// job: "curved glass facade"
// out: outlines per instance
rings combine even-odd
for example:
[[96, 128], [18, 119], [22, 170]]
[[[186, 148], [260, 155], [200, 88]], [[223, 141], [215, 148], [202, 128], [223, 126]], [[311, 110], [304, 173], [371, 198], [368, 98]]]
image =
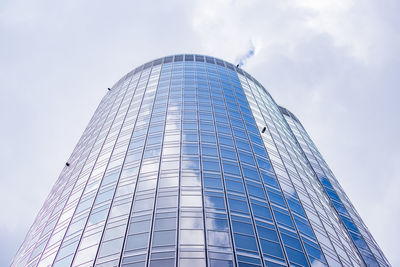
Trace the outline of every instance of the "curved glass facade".
[[334, 175], [313, 142], [296, 116], [286, 109], [282, 107], [280, 108], [283, 114], [305, 155], [309, 161], [311, 166], [321, 183], [327, 195], [338, 214], [341, 220], [367, 266], [388, 266], [389, 264], [386, 258], [375, 241], [345, 193], [336, 179]]
[[[164, 266], [364, 266], [389, 266], [387, 261], [357, 214], [299, 122], [285, 109], [279, 107], [264, 88], [246, 72], [229, 63], [216, 58], [198, 55], [176, 55], [155, 60], [139, 67], [124, 76], [105, 95], [24, 240], [11, 266]], [[316, 169], [315, 162], [323, 169]], [[305, 143], [311, 151], [305, 150]]]

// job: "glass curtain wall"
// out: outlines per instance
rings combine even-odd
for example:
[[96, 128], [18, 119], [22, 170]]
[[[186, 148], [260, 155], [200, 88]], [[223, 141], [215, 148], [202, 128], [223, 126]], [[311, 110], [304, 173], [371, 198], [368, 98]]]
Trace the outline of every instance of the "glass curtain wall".
[[[349, 232], [338, 205], [352, 206], [330, 177], [331, 173], [300, 126], [289, 120], [265, 89], [245, 71], [217, 58], [188, 54], [164, 57], [142, 65], [124, 76], [105, 95], [55, 184], [12, 262], [12, 266], [152, 266], [213, 266], [362, 266], [366, 261], [369, 266], [375, 266], [366, 259], [374, 259], [381, 267], [389, 264], [353, 209], [347, 217], [359, 230]], [[319, 163], [321, 168], [316, 171], [310, 162], [310, 152], [318, 158], [311, 160]], [[365, 244], [365, 250], [360, 250], [360, 236]], [[303, 152], [305, 143], [312, 150]], [[329, 183], [319, 177], [323, 172]], [[334, 202], [336, 195], [341, 201]]]

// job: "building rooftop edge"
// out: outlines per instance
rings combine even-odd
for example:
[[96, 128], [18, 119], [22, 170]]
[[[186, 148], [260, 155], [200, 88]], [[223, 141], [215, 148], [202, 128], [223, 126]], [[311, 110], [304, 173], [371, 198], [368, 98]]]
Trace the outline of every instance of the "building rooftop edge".
[[147, 62], [135, 68], [123, 76], [119, 81], [115, 83], [113, 87], [117, 84], [123, 79], [127, 76], [133, 74], [151, 67], [159, 65], [163, 63], [178, 62], [204, 62], [218, 65], [226, 67], [243, 75], [250, 79], [265, 90], [267, 91], [255, 78], [241, 68], [225, 60], [210, 56], [198, 54], [175, 54], [155, 59]]

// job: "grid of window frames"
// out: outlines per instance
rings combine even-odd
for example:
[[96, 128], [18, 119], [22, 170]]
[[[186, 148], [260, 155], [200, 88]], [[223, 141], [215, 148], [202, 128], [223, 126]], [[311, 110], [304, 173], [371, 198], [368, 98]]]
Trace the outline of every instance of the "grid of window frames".
[[291, 112], [284, 108], [280, 107], [281, 111], [289, 125], [295, 137], [305, 154], [325, 190], [327, 195], [333, 204], [358, 249], [363, 259], [368, 266], [388, 266], [389, 263], [362, 221], [360, 217], [352, 205], [338, 182], [307, 133], [300, 122]]
[[[89, 154], [100, 131], [107, 115], [113, 103], [114, 93], [105, 96], [101, 102], [84, 133], [79, 141], [77, 146], [68, 161], [70, 165], [65, 167], [42, 208], [29, 231], [14, 260], [12, 265], [19, 266], [35, 266], [47, 260], [39, 261], [41, 255], [46, 245], [47, 258], [54, 259], [55, 253], [59, 247], [60, 236], [63, 236], [62, 232], [69, 223], [69, 218], [68, 209], [77, 206], [74, 202], [79, 198], [80, 194], [77, 190], [73, 189], [77, 181], [77, 177], [85, 164]], [[55, 228], [47, 230], [42, 234], [46, 223], [50, 222], [55, 223], [53, 220], [48, 220], [51, 214], [57, 218], [57, 224]], [[36, 242], [41, 235], [45, 240], [41, 242]], [[118, 88], [122, 82], [120, 80], [113, 88]], [[67, 183], [63, 188], [60, 183]], [[55, 198], [58, 194], [60, 198]], [[54, 208], [57, 207], [56, 214]], [[52, 260], [48, 260], [50, 265]], [[33, 249], [37, 252], [32, 253]], [[67, 204], [62, 206], [68, 200]]]
[[[314, 156], [312, 163], [318, 162], [321, 167], [317, 173], [332, 174], [303, 129], [293, 134], [283, 116], [277, 105], [263, 87], [247, 73], [229, 63], [215, 58], [197, 55], [177, 55], [154, 60], [135, 69], [118, 81], [104, 97], [29, 231], [11, 266], [152, 266], [233, 266], [360, 266], [361, 261], [346, 230], [341, 223], [306, 157], [311, 152]], [[373, 253], [380, 251], [364, 226], [361, 231]], [[383, 255], [376, 260], [383, 266], [387, 263]], [[302, 147], [305, 143], [310, 149], [304, 154]], [[298, 134], [305, 138], [298, 144]], [[362, 220], [353, 220], [358, 226]], [[345, 205], [351, 205], [346, 198]]]
[[[346, 238], [344, 229], [340, 227], [334, 212], [326, 199], [321, 188], [313, 175], [311, 170], [307, 168], [305, 160], [301, 153], [301, 149], [297, 146], [285, 125], [277, 107], [270, 96], [261, 87], [251, 80], [250, 76], [239, 75], [250, 102], [254, 107], [253, 111], [258, 121], [260, 127], [267, 127], [263, 136], [264, 140], [281, 184], [285, 186], [285, 193], [292, 199], [291, 191], [301, 199], [301, 203], [304, 209], [303, 218], [309, 220], [321, 247], [330, 266], [352, 266], [351, 261], [357, 265], [360, 262], [356, 253], [349, 244], [349, 238], [343, 243], [339, 237]], [[352, 251], [349, 258], [348, 251]], [[342, 234], [338, 236], [338, 232]]]

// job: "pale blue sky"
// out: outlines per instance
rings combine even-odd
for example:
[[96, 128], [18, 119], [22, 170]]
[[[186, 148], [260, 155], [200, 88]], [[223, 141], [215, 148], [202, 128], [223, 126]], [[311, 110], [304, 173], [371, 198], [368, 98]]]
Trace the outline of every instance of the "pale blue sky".
[[172, 1], [98, 1], [88, 0], [53, 1], [2, 0], [0, 4], [0, 124], [0, 161], [2, 173], [0, 177], [0, 266], [7, 266], [16, 252], [33, 220], [103, 95], [121, 76], [142, 63], [165, 55], [181, 53], [197, 53], [215, 56], [235, 63], [252, 48], [255, 54], [248, 59], [243, 67], [266, 87], [278, 103], [288, 108], [299, 117], [393, 266], [400, 266], [398, 243], [400, 239], [400, 154], [399, 150], [400, 122], [399, 92], [400, 76], [400, 1], [302, 0], [287, 1], [223, 0]]

